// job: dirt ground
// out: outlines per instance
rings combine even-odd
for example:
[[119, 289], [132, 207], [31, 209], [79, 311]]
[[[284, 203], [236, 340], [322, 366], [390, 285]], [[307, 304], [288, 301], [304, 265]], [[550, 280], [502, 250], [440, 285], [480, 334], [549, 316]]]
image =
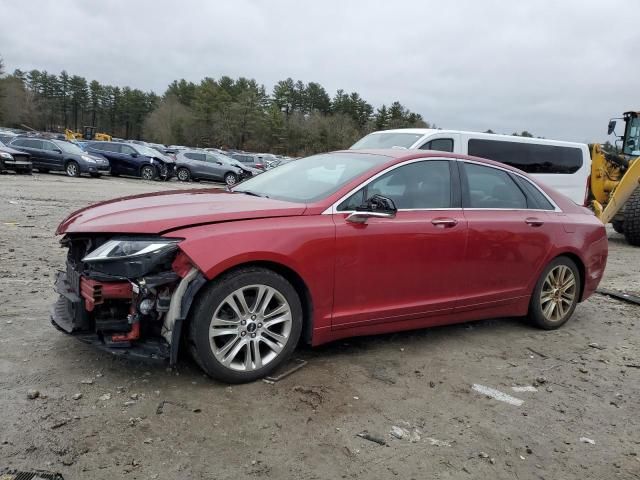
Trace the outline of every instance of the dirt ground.
[[[640, 307], [597, 295], [580, 305], [570, 323], [556, 332], [537, 331], [518, 319], [493, 320], [427, 330], [347, 340], [318, 348], [299, 347], [295, 357], [309, 361], [305, 367], [275, 385], [260, 382], [232, 387], [209, 380], [186, 356], [172, 372], [163, 365], [142, 363], [111, 357], [55, 330], [49, 323], [49, 308], [54, 300], [53, 273], [64, 266], [64, 253], [53, 234], [56, 225], [71, 211], [100, 199], [155, 190], [201, 186], [109, 178], [95, 179], [36, 174], [32, 177], [1, 175], [0, 184], [0, 472], [3, 467], [57, 471], [68, 479], [206, 479], [272, 478], [321, 479], [346, 478], [387, 479], [579, 479], [640, 478]], [[603, 286], [640, 293], [640, 251], [625, 244], [622, 237], [610, 230], [610, 258]], [[519, 407], [473, 391], [474, 384], [490, 387], [524, 401]], [[383, 445], [356, 436], [365, 431], [387, 444]], [[515, 392], [511, 387], [538, 385], [535, 392]], [[41, 397], [29, 400], [27, 391], [36, 388]]]

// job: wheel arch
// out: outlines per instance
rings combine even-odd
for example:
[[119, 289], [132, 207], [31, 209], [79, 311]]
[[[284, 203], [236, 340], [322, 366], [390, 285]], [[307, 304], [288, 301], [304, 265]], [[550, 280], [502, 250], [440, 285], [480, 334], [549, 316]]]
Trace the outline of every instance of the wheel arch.
[[[307, 343], [311, 343], [313, 331], [313, 302], [309, 288], [299, 273], [289, 266], [283, 264], [272, 260], [253, 260], [237, 264], [219, 272], [207, 282], [200, 286], [195, 296], [196, 298], [201, 294], [203, 287], [211, 282], [216, 281], [223, 276], [236, 270], [248, 267], [261, 267], [275, 272], [284, 277], [292, 285], [299, 297], [302, 305], [303, 313], [303, 325], [301, 339]], [[195, 302], [195, 298], [186, 314], [187, 324], [191, 321], [191, 310]], [[186, 324], [183, 332], [188, 332], [188, 327]]]
[[560, 257], [564, 257], [568, 258], [574, 262], [577, 266], [580, 277], [580, 290], [579, 301], [582, 301], [585, 288], [586, 280], [586, 268], [584, 263], [582, 259], [579, 255], [574, 252], [570, 251], [566, 251], [561, 253], [550, 259], [547, 265]]

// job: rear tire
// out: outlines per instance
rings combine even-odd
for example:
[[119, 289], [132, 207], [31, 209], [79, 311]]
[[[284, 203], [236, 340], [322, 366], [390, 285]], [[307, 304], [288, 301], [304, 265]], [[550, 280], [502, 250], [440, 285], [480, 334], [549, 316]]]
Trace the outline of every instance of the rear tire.
[[640, 246], [640, 188], [637, 188], [625, 204], [624, 211], [624, 234], [628, 243], [634, 246]]
[[299, 296], [291, 284], [282, 276], [270, 270], [257, 267], [246, 267], [226, 274], [205, 287], [195, 302], [189, 327], [189, 345], [193, 358], [210, 377], [229, 383], [239, 383], [250, 382], [266, 376], [288, 359], [296, 347], [302, 330], [303, 312]]
[[581, 279], [579, 271], [574, 261], [562, 255], [549, 263], [542, 273], [534, 289], [530, 302], [528, 317], [535, 326], [546, 330], [557, 329], [569, 320], [575, 310], [581, 294]]
[[65, 171], [69, 177], [79, 177], [80, 175], [80, 168], [77, 162], [76, 162], [72, 160], [65, 165]]
[[183, 182], [187, 182], [191, 179], [191, 175], [190, 171], [186, 168], [182, 167], [180, 168], [179, 168], [176, 175], [178, 179], [179, 180]]

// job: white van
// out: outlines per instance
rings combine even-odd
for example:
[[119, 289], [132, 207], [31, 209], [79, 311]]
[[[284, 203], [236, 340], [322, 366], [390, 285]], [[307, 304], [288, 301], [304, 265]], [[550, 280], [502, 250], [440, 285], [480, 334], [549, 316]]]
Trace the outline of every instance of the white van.
[[494, 160], [516, 167], [567, 196], [577, 204], [585, 205], [591, 166], [590, 152], [586, 144], [525, 137], [461, 131], [416, 128], [414, 129], [399, 129], [374, 132], [364, 137], [353, 145], [350, 149], [380, 149], [393, 148], [434, 150], [459, 153]]

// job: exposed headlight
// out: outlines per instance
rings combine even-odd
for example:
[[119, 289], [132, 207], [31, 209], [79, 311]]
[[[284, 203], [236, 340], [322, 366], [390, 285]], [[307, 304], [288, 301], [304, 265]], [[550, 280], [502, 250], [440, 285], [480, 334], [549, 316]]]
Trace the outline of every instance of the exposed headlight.
[[108, 241], [85, 256], [82, 260], [88, 270], [112, 277], [118, 277], [131, 279], [141, 277], [158, 268], [169, 269], [175, 255], [180, 240], [159, 238], [121, 238]]
[[95, 159], [91, 157], [86, 155], [82, 155], [81, 158], [86, 161], [91, 163], [95, 163], [96, 161]]
[[165, 252], [169, 250], [174, 250], [179, 240], [169, 239], [150, 239], [146, 240], [138, 239], [133, 240], [129, 239], [115, 239], [108, 241], [101, 246], [91, 252], [81, 260], [84, 262], [95, 262], [119, 260], [135, 257], [155, 255]]
[[6, 159], [9, 160], [13, 160], [13, 159], [12, 155], [6, 152], [0, 152], [0, 158]]

